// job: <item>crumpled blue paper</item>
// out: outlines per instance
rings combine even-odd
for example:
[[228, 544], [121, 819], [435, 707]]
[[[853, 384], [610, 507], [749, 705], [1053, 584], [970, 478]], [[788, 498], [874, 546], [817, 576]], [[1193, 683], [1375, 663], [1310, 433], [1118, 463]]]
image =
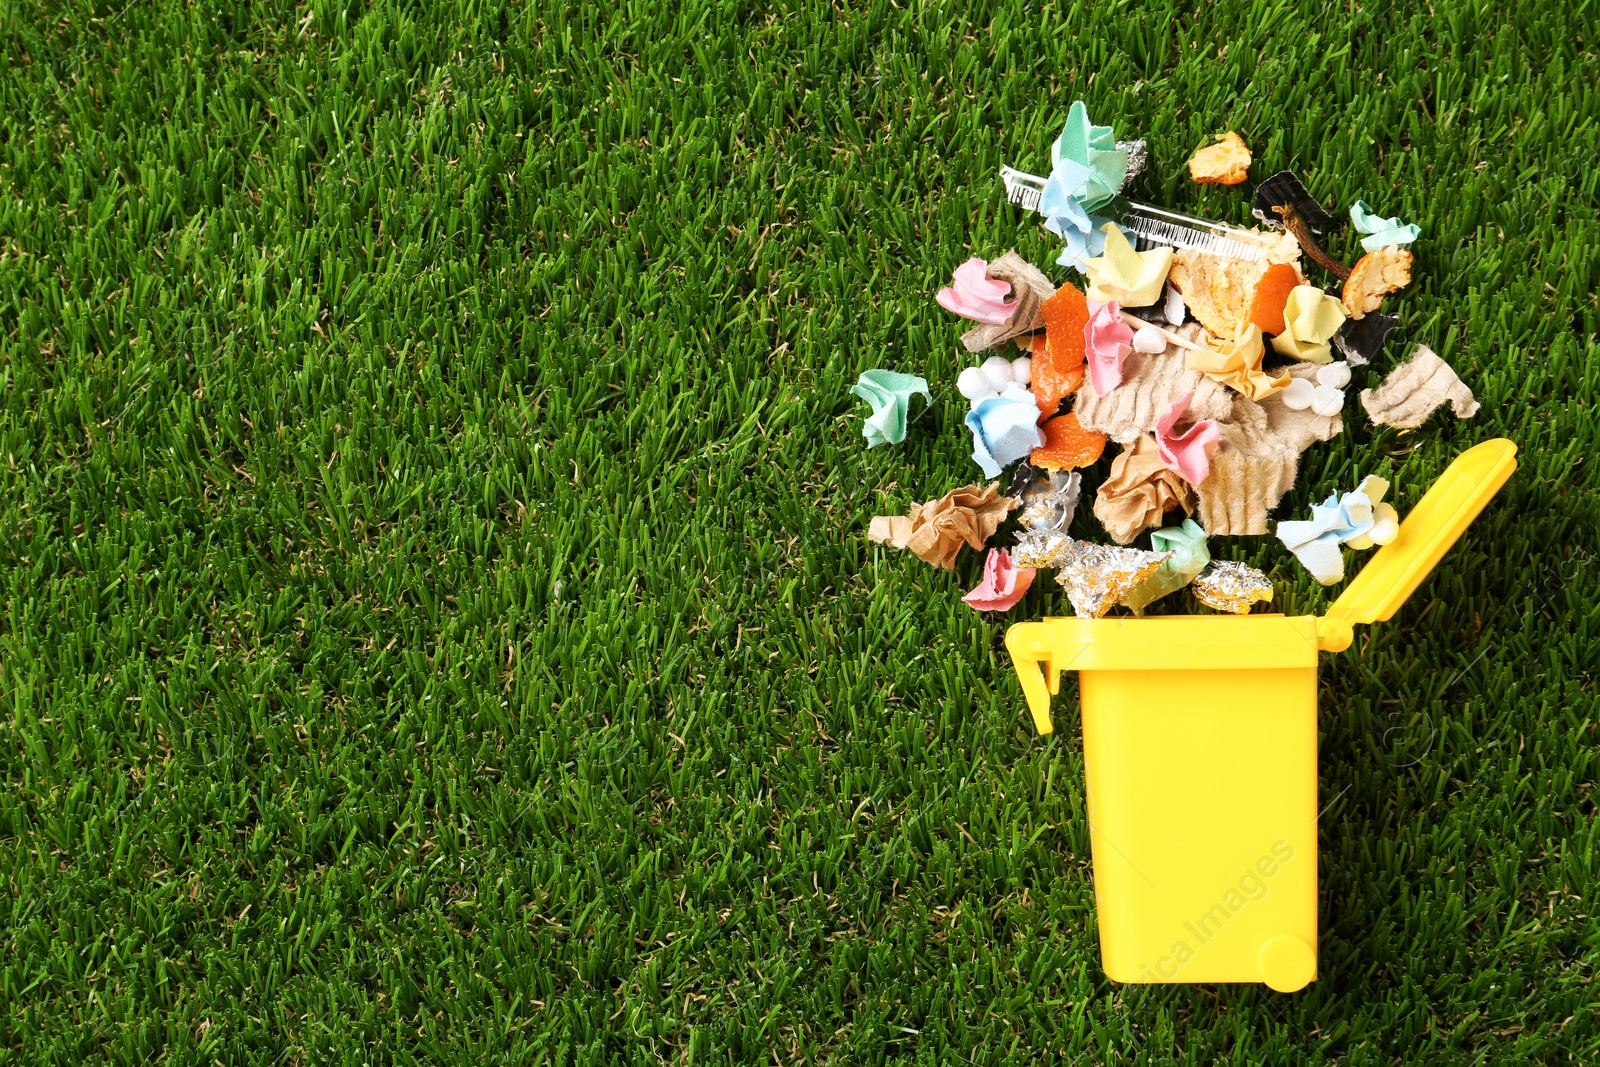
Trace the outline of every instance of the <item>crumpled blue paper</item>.
[[1420, 234], [1420, 226], [1413, 224], [1404, 224], [1398, 217], [1384, 218], [1373, 214], [1371, 208], [1359, 199], [1350, 208], [1350, 217], [1353, 225], [1358, 232], [1369, 235], [1363, 238], [1361, 242], [1363, 249], [1370, 253], [1385, 247], [1407, 245], [1415, 241]]
[[1390, 487], [1386, 480], [1376, 476], [1366, 476], [1353, 492], [1331, 495], [1322, 505], [1312, 505], [1313, 518], [1308, 521], [1279, 521], [1276, 535], [1322, 585], [1332, 585], [1344, 579], [1344, 567], [1340, 544], [1354, 542], [1360, 546], [1371, 547], [1372, 541], [1366, 537], [1376, 526], [1375, 510]]
[[1042, 190], [1039, 210], [1045, 217], [1045, 227], [1068, 241], [1057, 263], [1082, 270], [1082, 261], [1103, 254], [1105, 237], [1100, 228], [1111, 219], [1093, 214], [1094, 210], [1108, 203], [1120, 190], [1127, 177], [1129, 159], [1127, 150], [1116, 146], [1112, 127], [1091, 125], [1085, 104], [1080, 100], [1073, 103], [1065, 127], [1052, 147], [1052, 171]]
[[865, 417], [863, 431], [869, 449], [884, 444], [898, 443], [904, 440], [910, 399], [913, 394], [921, 393], [926, 402], [932, 403], [927, 381], [921, 377], [884, 370], [869, 370], [862, 373], [850, 393], [867, 401], [873, 408], [872, 414]]
[[1012, 382], [1000, 395], [981, 400], [966, 414], [965, 423], [973, 434], [974, 446], [973, 457], [983, 470], [985, 477], [995, 478], [1004, 466], [1029, 455], [1033, 449], [1043, 444], [1043, 438], [1037, 426], [1039, 408], [1029, 388]]

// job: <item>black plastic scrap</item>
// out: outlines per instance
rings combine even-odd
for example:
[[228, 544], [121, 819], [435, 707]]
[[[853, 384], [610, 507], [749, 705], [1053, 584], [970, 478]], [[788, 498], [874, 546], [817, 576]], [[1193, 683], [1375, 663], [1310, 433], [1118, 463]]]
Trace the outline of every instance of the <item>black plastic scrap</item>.
[[1309, 192], [1292, 171], [1283, 170], [1265, 179], [1257, 188], [1253, 204], [1253, 215], [1267, 225], [1286, 229], [1295, 237], [1304, 252], [1317, 263], [1341, 279], [1348, 279], [1351, 269], [1332, 257], [1319, 245], [1313, 234], [1335, 229], [1337, 222]]

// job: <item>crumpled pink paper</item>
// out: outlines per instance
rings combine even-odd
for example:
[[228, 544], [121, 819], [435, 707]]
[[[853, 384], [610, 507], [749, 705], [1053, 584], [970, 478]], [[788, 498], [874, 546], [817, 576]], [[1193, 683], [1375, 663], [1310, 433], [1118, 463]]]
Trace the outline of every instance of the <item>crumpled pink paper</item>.
[[1123, 364], [1132, 350], [1131, 343], [1134, 331], [1120, 318], [1120, 305], [1115, 300], [1100, 304], [1090, 301], [1090, 317], [1084, 328], [1089, 379], [1096, 394], [1104, 396], [1119, 386], [1123, 379]]
[[1022, 598], [1032, 584], [1036, 571], [1032, 568], [1015, 568], [1008, 551], [1001, 549], [990, 549], [986, 558], [983, 577], [978, 586], [963, 597], [964, 601], [976, 610], [1000, 612], [1009, 610]]
[[969, 320], [990, 325], [1004, 325], [1016, 310], [1016, 301], [1008, 302], [1003, 300], [1012, 289], [1010, 282], [991, 278], [986, 274], [988, 263], [980, 257], [973, 257], [954, 270], [952, 286], [940, 289], [936, 295], [937, 302], [947, 310]]
[[1181, 435], [1172, 433], [1174, 428], [1182, 418], [1193, 395], [1192, 390], [1172, 403], [1160, 417], [1156, 429], [1158, 454], [1162, 462], [1168, 469], [1176, 471], [1192, 485], [1199, 485], [1209, 476], [1212, 457], [1219, 445], [1221, 430], [1215, 419], [1198, 420]]

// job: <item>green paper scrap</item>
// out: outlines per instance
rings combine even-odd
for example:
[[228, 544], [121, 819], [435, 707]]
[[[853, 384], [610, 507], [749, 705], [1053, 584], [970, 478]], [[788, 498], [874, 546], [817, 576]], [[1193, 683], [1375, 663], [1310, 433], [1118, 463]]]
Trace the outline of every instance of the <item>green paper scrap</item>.
[[875, 369], [862, 372], [851, 393], [867, 401], [873, 409], [872, 414], [865, 418], [863, 432], [869, 449], [884, 444], [895, 444], [904, 440], [910, 399], [913, 394], [920, 393], [928, 403], [932, 403], [927, 382], [921, 377], [885, 370]]
[[1173, 553], [1156, 572], [1129, 592], [1121, 603], [1138, 615], [1142, 615], [1145, 607], [1156, 600], [1188, 585], [1210, 561], [1205, 532], [1193, 519], [1186, 519], [1181, 526], [1157, 530], [1151, 533], [1153, 551]]
[[1080, 202], [1085, 211], [1092, 211], [1108, 202], [1117, 194], [1126, 178], [1129, 162], [1128, 150], [1117, 147], [1111, 126], [1096, 126], [1091, 123], [1084, 102], [1078, 99], [1070, 108], [1068, 118], [1061, 134], [1052, 146], [1052, 177], [1061, 182], [1070, 196]]
[[1384, 247], [1406, 245], [1415, 241], [1420, 234], [1420, 226], [1413, 224], [1404, 224], [1398, 217], [1382, 218], [1372, 213], [1372, 209], [1362, 201], [1358, 200], [1350, 207], [1351, 222], [1358, 232], [1369, 235], [1362, 239], [1361, 243], [1365, 252], [1374, 252]]

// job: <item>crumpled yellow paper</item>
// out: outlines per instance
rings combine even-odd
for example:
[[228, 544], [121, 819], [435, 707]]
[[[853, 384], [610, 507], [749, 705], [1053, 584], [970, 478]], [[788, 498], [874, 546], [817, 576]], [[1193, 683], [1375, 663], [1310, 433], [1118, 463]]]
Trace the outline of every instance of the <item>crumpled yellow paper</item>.
[[1272, 338], [1273, 348], [1281, 354], [1311, 363], [1329, 363], [1332, 359], [1329, 342], [1342, 326], [1346, 318], [1345, 308], [1340, 300], [1311, 285], [1301, 285], [1291, 289], [1284, 311], [1287, 330]]
[[1241, 329], [1234, 341], [1225, 348], [1208, 348], [1187, 351], [1186, 369], [1198, 371], [1230, 387], [1250, 400], [1259, 401], [1288, 386], [1291, 379], [1287, 372], [1274, 377], [1261, 370], [1265, 349], [1260, 328], [1251, 322]]
[[1116, 301], [1124, 307], [1145, 307], [1156, 303], [1161, 297], [1174, 254], [1172, 247], [1161, 246], [1145, 252], [1137, 252], [1115, 223], [1108, 223], [1101, 228], [1106, 235], [1104, 255], [1084, 261], [1084, 269], [1090, 280], [1087, 297], [1102, 303]]

